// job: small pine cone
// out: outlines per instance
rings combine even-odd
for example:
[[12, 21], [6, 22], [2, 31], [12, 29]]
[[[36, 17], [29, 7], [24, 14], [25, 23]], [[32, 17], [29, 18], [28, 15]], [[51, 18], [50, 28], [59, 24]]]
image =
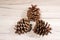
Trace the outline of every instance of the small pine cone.
[[42, 20], [38, 20], [36, 23], [36, 24], [33, 30], [34, 32], [34, 33], [44, 36], [45, 35], [49, 35], [47, 34], [52, 32], [50, 32], [51, 28], [49, 26], [51, 25], [47, 23], [46, 23]]
[[17, 22], [17, 24], [14, 29], [15, 29], [15, 33], [20, 34], [26, 33], [30, 31], [32, 28], [30, 22], [26, 19], [22, 18], [24, 19], [21, 19], [21, 20]]
[[27, 16], [30, 22], [31, 21], [37, 21], [40, 17], [40, 15], [39, 8], [36, 8], [37, 5], [30, 5], [33, 7], [29, 7], [28, 11], [27, 12]]

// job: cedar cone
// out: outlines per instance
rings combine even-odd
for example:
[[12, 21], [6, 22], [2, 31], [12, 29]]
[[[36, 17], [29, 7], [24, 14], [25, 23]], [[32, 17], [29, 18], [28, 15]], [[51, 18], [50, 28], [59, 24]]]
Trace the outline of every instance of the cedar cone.
[[15, 29], [15, 33], [20, 34], [26, 33], [30, 31], [32, 28], [30, 22], [26, 19], [22, 18], [24, 19], [21, 19], [21, 20], [17, 22], [17, 24], [14, 29]]
[[29, 8], [27, 12], [27, 16], [30, 22], [31, 21], [37, 21], [40, 17], [39, 8], [36, 8], [37, 5], [30, 5], [33, 7], [29, 7]]
[[48, 35], [48, 33], [52, 33], [49, 31], [51, 30], [50, 26], [51, 25], [47, 23], [49, 22], [46, 23], [42, 20], [38, 20], [36, 23], [36, 24], [33, 30], [34, 32], [34, 33], [44, 36], [44, 35]]

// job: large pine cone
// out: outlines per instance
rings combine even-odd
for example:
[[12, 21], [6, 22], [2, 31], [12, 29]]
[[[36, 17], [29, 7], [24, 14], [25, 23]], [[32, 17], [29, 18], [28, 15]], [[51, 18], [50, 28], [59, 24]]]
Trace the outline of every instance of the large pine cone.
[[36, 23], [36, 24], [33, 30], [34, 32], [34, 33], [44, 36], [45, 35], [49, 35], [47, 34], [52, 32], [50, 32], [51, 28], [49, 26], [51, 25], [47, 23], [46, 23], [42, 20], [38, 20]]
[[30, 22], [31, 21], [37, 21], [40, 17], [39, 8], [36, 8], [37, 5], [30, 5], [33, 7], [29, 7], [29, 8], [27, 12], [27, 16]]
[[21, 20], [17, 22], [17, 24], [14, 29], [16, 30], [15, 33], [20, 34], [26, 33], [30, 31], [32, 28], [30, 22], [26, 19], [22, 18], [24, 19], [21, 19]]

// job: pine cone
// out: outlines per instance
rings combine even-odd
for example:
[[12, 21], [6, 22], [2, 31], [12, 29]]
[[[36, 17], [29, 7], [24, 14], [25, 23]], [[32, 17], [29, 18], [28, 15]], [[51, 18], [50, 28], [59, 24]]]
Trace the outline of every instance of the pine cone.
[[21, 20], [17, 22], [17, 24], [14, 29], [16, 30], [15, 33], [20, 34], [26, 33], [30, 31], [32, 28], [30, 22], [26, 19], [22, 18], [24, 19], [21, 19]]
[[47, 23], [46, 23], [42, 20], [38, 20], [36, 23], [36, 24], [33, 30], [34, 32], [34, 33], [44, 36], [45, 35], [49, 35], [47, 34], [52, 32], [50, 32], [51, 28], [49, 26], [51, 25]]
[[36, 8], [37, 5], [30, 5], [33, 7], [29, 7], [29, 10], [27, 12], [27, 16], [30, 21], [35, 21], [39, 19], [40, 17], [39, 8]]

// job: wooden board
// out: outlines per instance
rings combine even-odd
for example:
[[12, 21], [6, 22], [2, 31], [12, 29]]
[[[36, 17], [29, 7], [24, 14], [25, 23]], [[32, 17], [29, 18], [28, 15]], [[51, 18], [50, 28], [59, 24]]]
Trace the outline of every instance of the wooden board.
[[[3, 1], [7, 1], [5, 0], [2, 1], [2, 0], [1, 1], [3, 2], [1, 2], [0, 3], [0, 40], [60, 40], [60, 3], [59, 5], [60, 1], [58, 0], [53, 0], [47, 1], [49, 0], [43, 1], [42, 0], [36, 1], [38, 0], [34, 1], [30, 2], [31, 3], [22, 4], [18, 3], [20, 4], [13, 4], [11, 5], [7, 3], [5, 5], [5, 2]], [[33, 33], [33, 31], [30, 32], [26, 34], [18, 35], [14, 34], [14, 32], [13, 28], [17, 21], [21, 19], [22, 18], [28, 17], [26, 15], [27, 8], [32, 4], [37, 4], [40, 9], [41, 15], [41, 17], [42, 19], [50, 24], [51, 24], [52, 29], [52, 33], [47, 36], [41, 37], [43, 36], [39, 36]], [[11, 2], [11, 1], [10, 0], [10, 2]], [[13, 2], [12, 1], [12, 3], [13, 3]], [[41, 2], [41, 3], [40, 4], [40, 2]], [[33, 22], [33, 24], [34, 24], [34, 23]]]

